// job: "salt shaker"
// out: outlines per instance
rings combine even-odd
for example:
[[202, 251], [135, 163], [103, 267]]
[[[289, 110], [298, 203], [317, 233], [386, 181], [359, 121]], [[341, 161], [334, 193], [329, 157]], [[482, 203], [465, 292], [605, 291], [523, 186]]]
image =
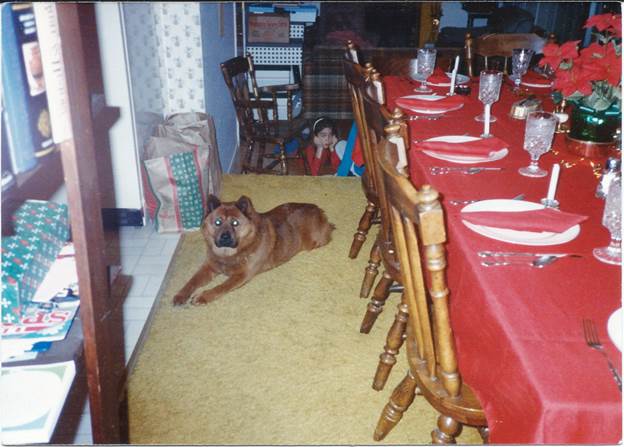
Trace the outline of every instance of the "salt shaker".
[[596, 197], [604, 199], [608, 193], [609, 187], [614, 177], [621, 177], [621, 160], [617, 158], [608, 158], [606, 162], [605, 167], [602, 173], [596, 189]]

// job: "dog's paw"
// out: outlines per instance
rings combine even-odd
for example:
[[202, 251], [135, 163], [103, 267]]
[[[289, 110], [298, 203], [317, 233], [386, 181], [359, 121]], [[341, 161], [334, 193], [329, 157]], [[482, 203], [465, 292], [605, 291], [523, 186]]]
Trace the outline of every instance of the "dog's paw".
[[192, 298], [191, 304], [196, 305], [205, 305], [214, 300], [215, 298], [213, 295], [208, 292], [205, 292], [201, 294]]
[[173, 305], [176, 306], [182, 305], [186, 303], [189, 299], [189, 296], [182, 294], [179, 293], [175, 295], [173, 299]]

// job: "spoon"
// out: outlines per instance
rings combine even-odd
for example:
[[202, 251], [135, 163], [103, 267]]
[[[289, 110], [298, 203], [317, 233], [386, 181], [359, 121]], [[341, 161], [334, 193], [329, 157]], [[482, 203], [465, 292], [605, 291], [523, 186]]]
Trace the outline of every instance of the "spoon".
[[463, 174], [471, 175], [479, 173], [483, 171], [498, 171], [504, 168], [484, 167], [457, 168], [453, 167], [431, 167], [430, 171], [432, 175], [446, 174], [450, 172], [459, 172]]
[[553, 255], [543, 255], [534, 260], [530, 262], [517, 262], [505, 261], [482, 261], [481, 264], [488, 267], [491, 266], [522, 265], [529, 265], [538, 268], [542, 268], [556, 261], [560, 257]]

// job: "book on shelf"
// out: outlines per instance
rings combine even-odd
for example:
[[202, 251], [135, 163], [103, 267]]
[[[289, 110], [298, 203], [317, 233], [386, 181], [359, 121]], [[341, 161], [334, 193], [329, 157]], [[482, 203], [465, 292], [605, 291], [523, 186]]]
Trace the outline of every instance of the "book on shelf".
[[3, 365], [0, 377], [0, 398], [3, 404], [3, 409], [0, 422], [2, 427], [1, 440], [3, 445], [46, 443], [50, 441], [76, 373], [75, 363], [71, 361], [38, 365], [18, 366], [7, 366]]
[[34, 13], [31, 3], [5, 3], [1, 5], [2, 39], [2, 96], [4, 129], [7, 135], [9, 156], [13, 175], [28, 171], [36, 166], [38, 157], [42, 157], [53, 151], [55, 147], [53, 140], [44, 78]]

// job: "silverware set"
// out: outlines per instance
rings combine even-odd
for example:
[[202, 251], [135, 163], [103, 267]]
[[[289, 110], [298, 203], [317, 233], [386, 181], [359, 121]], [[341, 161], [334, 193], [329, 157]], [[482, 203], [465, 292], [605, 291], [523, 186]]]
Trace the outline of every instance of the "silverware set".
[[499, 171], [505, 169], [500, 167], [430, 167], [430, 174], [435, 175], [447, 174], [453, 172], [469, 175], [473, 175], [479, 173], [483, 171]]
[[608, 366], [612, 374], [620, 392], [622, 391], [622, 381], [620, 375], [612, 363], [608, 355], [605, 351], [601, 342], [598, 336], [595, 325], [593, 321], [588, 319], [583, 319], [583, 324], [584, 334], [585, 340], [588, 346], [602, 353], [606, 360], [607, 360]]
[[[460, 205], [465, 205], [473, 203], [484, 200], [487, 200], [485, 199], [472, 199], [468, 200], [449, 200], [448, 203], [455, 206]], [[523, 200], [525, 196], [523, 195], [525, 194], [520, 194], [510, 199], [513, 200]]]
[[437, 120], [441, 118], [447, 116], [443, 114], [438, 114], [440, 115], [413, 115], [409, 116], [408, 120], [412, 121], [419, 120]]
[[543, 268], [553, 263], [559, 259], [565, 257], [579, 258], [583, 256], [575, 253], [544, 253], [522, 252], [481, 251], [476, 254], [482, 258], [481, 265], [488, 267], [497, 266], [502, 266], [527, 265], [536, 268]]

